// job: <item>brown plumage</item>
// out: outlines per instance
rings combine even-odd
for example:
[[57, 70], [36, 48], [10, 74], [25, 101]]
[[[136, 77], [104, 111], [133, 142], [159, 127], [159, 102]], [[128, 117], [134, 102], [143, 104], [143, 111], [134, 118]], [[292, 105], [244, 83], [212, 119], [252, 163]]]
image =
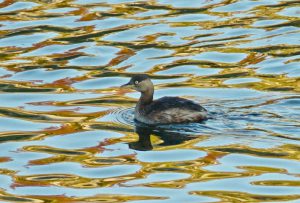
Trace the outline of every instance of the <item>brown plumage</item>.
[[199, 122], [207, 119], [207, 110], [198, 104], [192, 101], [183, 98], [175, 97], [163, 97], [157, 100], [153, 101], [154, 87], [152, 82], [149, 77], [145, 74], [140, 74], [132, 77], [130, 81], [121, 87], [129, 86], [138, 91], [141, 92], [141, 96], [135, 108], [135, 119], [140, 122], [153, 125], [162, 124], [180, 123], [195, 122]]

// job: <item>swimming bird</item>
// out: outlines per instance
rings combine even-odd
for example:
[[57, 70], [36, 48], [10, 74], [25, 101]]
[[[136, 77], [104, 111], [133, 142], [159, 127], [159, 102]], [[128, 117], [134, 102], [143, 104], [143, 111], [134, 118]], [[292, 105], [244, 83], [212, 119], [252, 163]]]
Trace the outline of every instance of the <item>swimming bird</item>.
[[136, 105], [135, 110], [134, 117], [136, 121], [146, 124], [153, 125], [181, 123], [199, 122], [203, 121], [207, 119], [207, 110], [200, 105], [190, 100], [178, 97], [163, 97], [157, 100], [153, 100], [154, 86], [151, 80], [147, 74], [139, 74], [133, 76], [128, 83], [121, 86], [122, 87], [129, 87], [141, 93], [139, 100]]

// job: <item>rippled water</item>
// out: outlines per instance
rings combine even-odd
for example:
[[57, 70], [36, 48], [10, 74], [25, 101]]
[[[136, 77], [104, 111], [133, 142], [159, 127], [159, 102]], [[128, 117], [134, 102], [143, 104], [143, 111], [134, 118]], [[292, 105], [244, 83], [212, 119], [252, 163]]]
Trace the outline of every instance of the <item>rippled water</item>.
[[[145, 1], [123, 0], [85, 0], [65, 1], [51, 0], [29, 1], [0, 0], [0, 202], [116, 202], [153, 203], [164, 202], [300, 202], [300, 136], [300, 55], [300, 2], [291, 0], [157, 0]], [[180, 96], [197, 101], [210, 111], [210, 119], [204, 123], [195, 124], [159, 126], [151, 129], [144, 126], [135, 126], [132, 111], [139, 93], [117, 88], [129, 80], [131, 74], [145, 72], [151, 75], [156, 86], [156, 98], [163, 96]]]

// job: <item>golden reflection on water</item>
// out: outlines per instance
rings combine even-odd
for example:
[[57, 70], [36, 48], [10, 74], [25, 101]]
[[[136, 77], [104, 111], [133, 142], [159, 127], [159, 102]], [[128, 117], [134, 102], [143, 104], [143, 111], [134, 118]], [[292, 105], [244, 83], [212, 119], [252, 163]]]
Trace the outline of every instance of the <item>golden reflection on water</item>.
[[[59, 1], [50, 0], [38, 1], [23, 1], [1, 0], [0, 8], [0, 201], [11, 202], [200, 202], [298, 202], [300, 198], [299, 191], [300, 152], [299, 141], [300, 98], [299, 39], [299, 2], [291, 0], [233, 1], [222, 0], [180, 1], [89, 0]], [[163, 126], [153, 129], [135, 126], [133, 120], [133, 110], [138, 94], [118, 87], [128, 81], [129, 77], [138, 72], [145, 72], [151, 75], [156, 86], [156, 97], [177, 95], [198, 101], [209, 110], [211, 118], [206, 123], [174, 126]]]

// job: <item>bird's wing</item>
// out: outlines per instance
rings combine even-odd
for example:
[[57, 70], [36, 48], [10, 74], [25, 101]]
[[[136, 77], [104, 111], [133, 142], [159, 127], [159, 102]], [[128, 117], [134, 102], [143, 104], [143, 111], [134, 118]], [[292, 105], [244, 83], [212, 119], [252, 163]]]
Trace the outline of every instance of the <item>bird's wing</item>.
[[194, 111], [206, 111], [203, 107], [198, 104], [197, 104], [194, 102], [183, 98], [175, 97], [163, 97], [159, 99], [152, 102], [145, 110], [146, 110], [146, 114], [150, 114], [156, 112], [161, 112], [165, 111], [169, 109], [177, 108], [189, 110]]

